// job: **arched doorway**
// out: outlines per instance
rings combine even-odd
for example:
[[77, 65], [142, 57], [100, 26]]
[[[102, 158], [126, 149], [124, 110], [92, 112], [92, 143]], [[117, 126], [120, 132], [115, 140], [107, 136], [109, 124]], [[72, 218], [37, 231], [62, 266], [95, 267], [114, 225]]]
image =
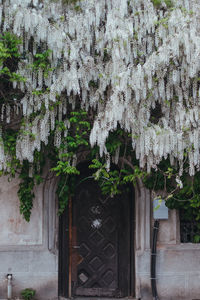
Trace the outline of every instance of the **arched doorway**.
[[91, 176], [91, 172], [86, 164], [79, 165], [80, 175], [77, 184], [75, 194], [65, 213], [60, 219], [59, 272], [59, 294], [66, 297], [78, 297], [85, 296], [118, 298], [121, 297], [134, 296], [134, 251], [133, 247], [134, 243], [134, 197], [132, 189], [130, 187], [123, 190], [121, 194], [112, 198], [102, 194], [98, 184]]

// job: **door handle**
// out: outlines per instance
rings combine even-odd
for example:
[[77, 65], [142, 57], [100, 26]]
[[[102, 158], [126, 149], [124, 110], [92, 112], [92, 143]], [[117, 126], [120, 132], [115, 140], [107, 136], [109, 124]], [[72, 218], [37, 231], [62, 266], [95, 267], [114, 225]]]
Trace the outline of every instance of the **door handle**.
[[72, 248], [77, 249], [81, 248], [79, 247], [81, 246], [72, 246]]

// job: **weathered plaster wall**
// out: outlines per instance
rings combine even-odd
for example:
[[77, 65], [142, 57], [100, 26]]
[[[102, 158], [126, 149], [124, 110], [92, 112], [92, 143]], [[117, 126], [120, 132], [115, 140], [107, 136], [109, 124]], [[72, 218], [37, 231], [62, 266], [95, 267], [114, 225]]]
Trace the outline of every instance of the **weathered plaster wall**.
[[[180, 244], [179, 223], [178, 213], [174, 210], [169, 212], [169, 219], [165, 221], [160, 221], [160, 226], [158, 238], [157, 259], [157, 287], [159, 298], [159, 300], [196, 300], [200, 299], [200, 287], [199, 283], [200, 277], [200, 245], [196, 244]], [[136, 191], [137, 196], [136, 201], [136, 259], [136, 299], [147, 300], [152, 299], [150, 276], [150, 268], [151, 252], [150, 248], [153, 224], [152, 212], [149, 205], [151, 202], [150, 196], [141, 185], [140, 189], [141, 192]]]
[[29, 287], [36, 289], [37, 293], [37, 299], [46, 299], [50, 300], [57, 299], [57, 283], [58, 279], [57, 273], [58, 259], [56, 245], [56, 241], [57, 223], [55, 201], [55, 183], [48, 180], [45, 184], [38, 187], [35, 191], [34, 207], [33, 209], [30, 223], [27, 223], [19, 213], [19, 201], [17, 195], [19, 180], [14, 178], [10, 183], [6, 177], [2, 177], [0, 180], [0, 255], [0, 299], [6, 299], [7, 295], [7, 284], [6, 275], [10, 272], [13, 276], [13, 297], [17, 297], [22, 289]]
[[[7, 287], [6, 274], [13, 273], [13, 296], [17, 297], [21, 289], [31, 287], [37, 290], [37, 299], [44, 300], [52, 300], [57, 299], [58, 275], [58, 259], [57, 248], [58, 220], [56, 214], [56, 205], [55, 196], [56, 182], [48, 180], [42, 185], [37, 188], [32, 217], [30, 224], [27, 224], [19, 213], [19, 204], [17, 196], [17, 192], [19, 180], [15, 178], [12, 182], [8, 182], [6, 177], [0, 178], [0, 279], [0, 299], [6, 299]], [[160, 300], [187, 300], [200, 299], [200, 289], [199, 285], [200, 275], [200, 245], [188, 244], [180, 244], [179, 237], [179, 225], [178, 215], [176, 211], [170, 211], [169, 216], [169, 220], [160, 222], [160, 227], [158, 239], [157, 272], [157, 287]], [[153, 223], [152, 214], [151, 196], [148, 190], [147, 191], [140, 182], [136, 188], [135, 207], [135, 273], [136, 299], [147, 300], [152, 299], [151, 293], [150, 270], [151, 248], [151, 240]]]
[[43, 218], [42, 214], [43, 212], [43, 204], [39, 195], [38, 194], [35, 200], [30, 223], [28, 223], [24, 220], [20, 214], [19, 209], [19, 203], [18, 199], [17, 194], [19, 179], [14, 179], [9, 182], [7, 177], [0, 177], [0, 210], [1, 214], [0, 223], [0, 246], [17, 245], [42, 245], [42, 240]]
[[191, 243], [183, 244], [180, 243], [179, 222], [179, 217], [177, 212], [174, 210], [170, 211], [169, 220], [160, 222], [160, 231], [158, 245], [157, 267], [158, 279], [158, 292], [161, 297], [161, 300], [167, 300], [176, 299], [180, 300], [187, 299], [187, 300], [200, 299], [200, 287], [199, 283], [200, 275], [200, 245]]

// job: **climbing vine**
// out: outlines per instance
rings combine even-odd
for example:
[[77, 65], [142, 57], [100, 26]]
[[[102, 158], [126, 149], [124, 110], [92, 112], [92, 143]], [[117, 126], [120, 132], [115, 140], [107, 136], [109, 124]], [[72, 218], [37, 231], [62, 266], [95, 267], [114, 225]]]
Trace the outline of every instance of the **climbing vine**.
[[199, 143], [200, 126], [199, 119], [200, 104], [199, 99], [200, 80], [199, 55], [200, 50], [198, 21], [200, 8], [198, 3], [186, 0], [140, 0], [136, 1], [124, 0], [96, 0], [92, 1], [82, 0], [34, 1], [28, 0], [11, 4], [6, 0], [0, 6], [0, 168], [1, 174], [21, 177], [21, 183], [19, 187], [20, 211], [29, 222], [34, 196], [34, 186], [43, 180], [43, 167], [48, 159], [52, 173], [59, 178], [57, 194], [60, 202], [59, 213], [66, 207], [69, 195], [73, 194], [76, 184], [76, 178], [79, 174], [78, 163], [83, 159], [88, 161], [94, 178], [98, 181], [103, 193], [113, 196], [121, 192], [127, 183], [135, 184], [138, 178], [157, 195], [161, 189], [170, 208], [184, 208], [187, 213], [187, 217], [199, 219], [199, 190], [197, 186], [200, 166]]

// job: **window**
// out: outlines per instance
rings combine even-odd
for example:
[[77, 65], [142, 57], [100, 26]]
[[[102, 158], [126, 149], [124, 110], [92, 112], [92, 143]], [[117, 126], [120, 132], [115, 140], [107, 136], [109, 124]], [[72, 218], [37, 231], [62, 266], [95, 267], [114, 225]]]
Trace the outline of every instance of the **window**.
[[181, 243], [200, 243], [200, 221], [196, 221], [195, 218], [193, 220], [189, 220], [186, 218], [185, 217], [184, 211], [181, 211], [180, 209], [180, 239]]

